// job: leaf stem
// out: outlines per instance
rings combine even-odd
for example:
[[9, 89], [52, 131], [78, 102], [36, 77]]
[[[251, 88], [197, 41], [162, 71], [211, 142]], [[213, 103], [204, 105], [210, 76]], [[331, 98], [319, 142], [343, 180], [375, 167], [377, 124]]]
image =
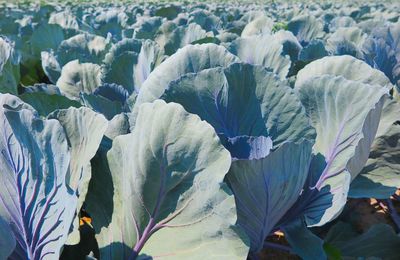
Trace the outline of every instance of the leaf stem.
[[393, 201], [392, 203], [391, 199], [387, 199], [386, 202], [388, 206], [389, 212], [393, 221], [396, 226], [397, 232], [400, 232], [400, 217], [395, 207], [394, 206]]
[[136, 258], [146, 242], [153, 232], [153, 228], [155, 225], [155, 219], [152, 217], [150, 220], [143, 233], [139, 240], [134, 247], [133, 251], [130, 257], [129, 256], [129, 260], [133, 260], [136, 259]]

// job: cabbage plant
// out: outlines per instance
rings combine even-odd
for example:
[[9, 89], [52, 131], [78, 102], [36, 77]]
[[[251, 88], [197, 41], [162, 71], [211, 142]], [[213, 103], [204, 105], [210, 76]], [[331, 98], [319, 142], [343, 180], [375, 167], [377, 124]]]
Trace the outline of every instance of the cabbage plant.
[[[276, 250], [280, 250], [279, 258], [296, 255], [304, 259], [398, 259], [400, 220], [398, 212], [400, 178], [399, 31], [400, 7], [396, 3], [352, 2], [320, 3], [310, 0], [292, 2], [255, 3], [211, 2], [144, 3], [59, 1], [52, 3], [0, 2], [0, 171], [0, 259], [243, 259], [258, 260], [276, 258]], [[383, 212], [385, 223], [367, 224], [358, 212], [362, 207]]]

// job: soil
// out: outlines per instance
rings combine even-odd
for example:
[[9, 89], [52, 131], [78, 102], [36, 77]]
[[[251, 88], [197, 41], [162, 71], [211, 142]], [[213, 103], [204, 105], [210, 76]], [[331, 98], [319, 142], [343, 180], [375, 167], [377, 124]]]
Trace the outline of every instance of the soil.
[[[268, 248], [269, 249], [265, 249], [259, 254], [260, 260], [269, 260], [273, 259], [286, 260], [297, 260], [302, 259], [296, 255], [276, 249]], [[289, 246], [289, 245], [285, 238], [283, 233], [279, 232], [276, 232], [274, 236], [272, 236], [267, 239], [268, 241], [287, 246]]]
[[[365, 232], [374, 225], [380, 223], [384, 223], [390, 225], [398, 232], [397, 228], [392, 219], [386, 203], [373, 199], [349, 199], [342, 213], [337, 220], [343, 221], [352, 224], [356, 231], [361, 233]], [[297, 256], [292, 254], [275, 249], [268, 248], [263, 250], [259, 255], [261, 260], [279, 259], [280, 260], [295, 260], [302, 259]], [[279, 244], [289, 246], [283, 234], [279, 232], [277, 234], [268, 238], [267, 240]], [[334, 224], [334, 222], [327, 226], [320, 228], [317, 233], [320, 237], [324, 237], [328, 231], [330, 226]], [[392, 199], [395, 208], [400, 215], [400, 201]], [[400, 189], [395, 193], [400, 197]]]

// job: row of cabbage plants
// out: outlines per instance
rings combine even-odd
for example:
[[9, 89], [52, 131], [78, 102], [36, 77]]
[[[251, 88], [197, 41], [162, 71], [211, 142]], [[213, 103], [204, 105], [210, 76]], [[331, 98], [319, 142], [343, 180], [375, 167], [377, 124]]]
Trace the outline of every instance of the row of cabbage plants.
[[[148, 259], [262, 259], [261, 252], [279, 248], [306, 259], [357, 259], [361, 258], [398, 259], [400, 242], [397, 190], [400, 186], [400, 8], [396, 3], [384, 2], [321, 3], [306, 1], [302, 2], [229, 3], [73, 3], [0, 3], [0, 212], [0, 259], [79, 259]], [[388, 223], [377, 223], [361, 234], [341, 216], [348, 199], [375, 198], [386, 207], [391, 219]], [[270, 241], [276, 232], [282, 232], [289, 245], [276, 244]], [[88, 243], [89, 232], [94, 232], [93, 244]]]

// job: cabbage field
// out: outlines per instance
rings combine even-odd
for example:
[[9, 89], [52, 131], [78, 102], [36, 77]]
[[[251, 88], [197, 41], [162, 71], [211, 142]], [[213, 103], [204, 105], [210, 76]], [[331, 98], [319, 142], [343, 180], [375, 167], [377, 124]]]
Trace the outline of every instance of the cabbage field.
[[400, 260], [400, 5], [399, 1], [209, 1], [205, 2], [87, 1], [9, 1], [0, 1], [0, 260], [78, 260], [83, 259], [120, 260], [127, 259], [262, 260], [266, 259], [349, 260]]

